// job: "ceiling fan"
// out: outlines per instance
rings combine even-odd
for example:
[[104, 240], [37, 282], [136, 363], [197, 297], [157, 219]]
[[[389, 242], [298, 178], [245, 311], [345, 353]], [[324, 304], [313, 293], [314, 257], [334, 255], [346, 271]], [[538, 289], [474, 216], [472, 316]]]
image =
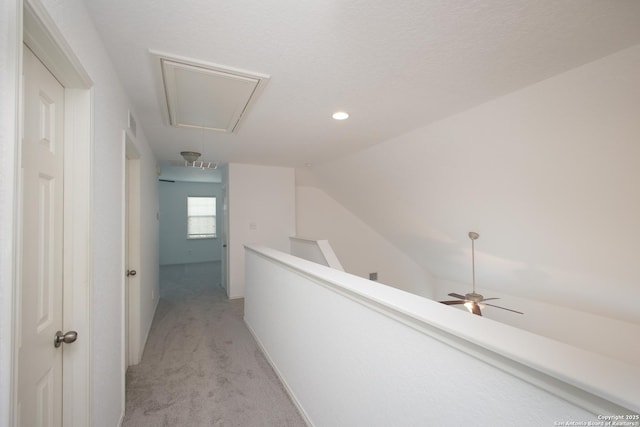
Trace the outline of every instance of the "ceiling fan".
[[449, 293], [448, 295], [457, 299], [458, 300], [440, 301], [440, 302], [446, 305], [451, 305], [464, 304], [470, 312], [476, 315], [482, 316], [481, 310], [481, 306], [489, 306], [509, 311], [520, 314], [524, 314], [518, 311], [488, 303], [485, 301], [500, 299], [498, 298], [484, 298], [484, 296], [475, 292], [475, 264], [474, 241], [479, 238], [479, 234], [473, 231], [468, 233], [470, 240], [471, 238], [472, 252], [472, 267], [473, 287], [472, 292], [464, 295], [456, 293]]

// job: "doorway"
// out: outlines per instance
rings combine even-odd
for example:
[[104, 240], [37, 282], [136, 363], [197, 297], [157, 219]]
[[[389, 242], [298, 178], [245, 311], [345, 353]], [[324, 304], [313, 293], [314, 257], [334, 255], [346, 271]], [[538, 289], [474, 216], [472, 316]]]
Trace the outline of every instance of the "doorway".
[[[159, 234], [161, 288], [160, 295], [164, 296], [167, 286], [181, 276], [173, 277], [180, 269], [186, 274], [190, 274], [197, 270], [202, 274], [209, 274], [211, 286], [224, 286], [222, 270], [224, 266], [225, 247], [224, 225], [225, 217], [222, 204], [224, 188], [217, 178], [219, 171], [203, 171], [196, 169], [181, 167], [167, 167], [162, 170], [158, 184], [158, 198], [160, 211]], [[189, 177], [190, 172], [195, 176]]]

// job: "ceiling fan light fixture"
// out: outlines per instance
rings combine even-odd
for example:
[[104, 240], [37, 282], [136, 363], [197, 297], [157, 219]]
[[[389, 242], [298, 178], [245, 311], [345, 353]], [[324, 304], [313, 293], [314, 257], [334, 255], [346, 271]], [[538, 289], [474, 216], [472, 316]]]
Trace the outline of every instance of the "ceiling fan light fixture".
[[464, 306], [471, 311], [472, 311], [473, 305], [476, 304], [482, 309], [483, 309], [487, 306], [486, 305], [480, 302], [472, 301], [468, 301], [464, 303]]
[[184, 151], [180, 152], [180, 154], [184, 159], [186, 161], [192, 163], [196, 161], [201, 155], [201, 153], [192, 151]]

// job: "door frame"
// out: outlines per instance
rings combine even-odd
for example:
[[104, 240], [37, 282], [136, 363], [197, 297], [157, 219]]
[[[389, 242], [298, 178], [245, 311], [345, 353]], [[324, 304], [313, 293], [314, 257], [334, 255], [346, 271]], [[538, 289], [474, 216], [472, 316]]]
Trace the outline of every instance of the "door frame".
[[221, 247], [221, 277], [222, 287], [229, 298], [229, 225], [228, 192], [228, 180], [225, 175], [223, 175], [222, 196], [222, 209], [223, 223], [221, 236], [222, 238]]
[[124, 327], [123, 334], [124, 364], [124, 376], [128, 366], [139, 364], [142, 355], [141, 326], [140, 312], [141, 308], [141, 275], [145, 275], [141, 268], [141, 232], [140, 215], [141, 209], [140, 202], [141, 198], [140, 187], [140, 154], [136, 144], [135, 138], [129, 130], [124, 130], [123, 135], [123, 152], [125, 152], [123, 186], [123, 216], [124, 232], [123, 241], [128, 247], [123, 249], [125, 269], [133, 268], [138, 273], [132, 278], [125, 277], [123, 295], [124, 301], [123, 306], [128, 312], [124, 314], [128, 321], [123, 322]]
[[[63, 330], [73, 329], [79, 332], [79, 340], [66, 349], [63, 364], [63, 420], [65, 425], [74, 426], [91, 425], [93, 396], [92, 353], [93, 331], [92, 312], [93, 301], [92, 282], [92, 216], [93, 115], [93, 82], [50, 16], [40, 0], [16, 0], [15, 18], [16, 28], [15, 51], [19, 94], [23, 83], [22, 73], [23, 43], [29, 47], [59, 81], [65, 89], [64, 154], [64, 197], [63, 268], [64, 280], [63, 303], [65, 308], [63, 318]], [[13, 265], [11, 324], [11, 369], [12, 375], [10, 389], [9, 426], [18, 425], [17, 393], [18, 385], [18, 347], [20, 328], [20, 256], [14, 256]], [[18, 95], [15, 100], [16, 131], [14, 141], [14, 179], [15, 209], [13, 242], [14, 254], [19, 254], [21, 246], [19, 231], [21, 226], [21, 203], [23, 192], [20, 177], [22, 130], [23, 126], [22, 107], [22, 96]]]

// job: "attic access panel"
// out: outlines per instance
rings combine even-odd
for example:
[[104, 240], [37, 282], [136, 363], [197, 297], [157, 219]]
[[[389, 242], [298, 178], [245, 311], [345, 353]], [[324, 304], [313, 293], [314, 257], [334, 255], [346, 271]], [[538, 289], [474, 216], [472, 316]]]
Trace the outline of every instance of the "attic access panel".
[[172, 126], [178, 127], [206, 129], [231, 133], [236, 131], [241, 121], [245, 116], [251, 104], [257, 96], [260, 87], [268, 76], [241, 71], [210, 64], [198, 63], [186, 60], [164, 57], [159, 57], [163, 84], [169, 121]]

